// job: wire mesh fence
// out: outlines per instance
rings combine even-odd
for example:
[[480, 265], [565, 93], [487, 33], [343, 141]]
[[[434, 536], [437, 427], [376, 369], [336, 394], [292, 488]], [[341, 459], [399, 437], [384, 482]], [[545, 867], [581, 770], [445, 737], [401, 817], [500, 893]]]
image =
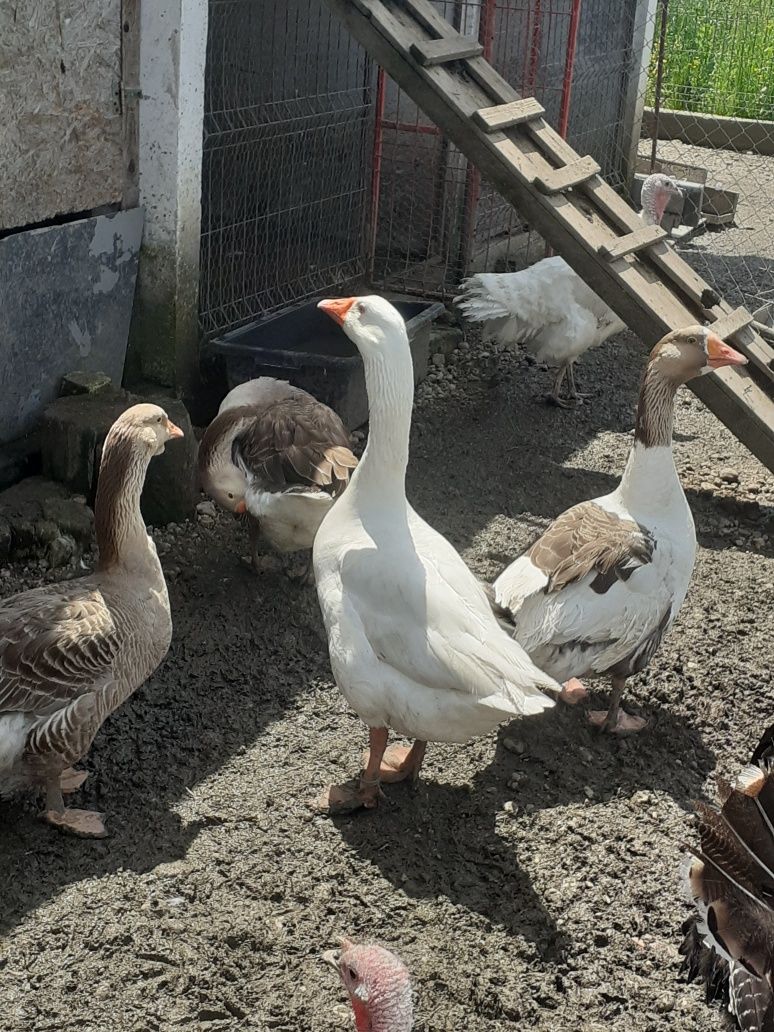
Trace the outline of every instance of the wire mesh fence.
[[774, 0], [661, 0], [651, 32], [652, 44], [638, 167], [642, 174], [663, 168], [699, 196], [699, 208], [692, 238], [674, 245], [708, 282], [733, 303], [741, 303], [754, 312], [774, 302]]
[[374, 91], [374, 70], [371, 62], [321, 0], [285, 0], [278, 4], [241, 0], [210, 0], [206, 65], [200, 269], [200, 323], [208, 336], [355, 280], [364, 274], [369, 224]]
[[[519, 269], [543, 256], [545, 244], [396, 84], [376, 68], [321, 0], [289, 0], [276, 6], [251, 0], [210, 0], [206, 82], [200, 310], [203, 333], [211, 335], [320, 295], [368, 282], [378, 289], [449, 298], [462, 278], [473, 271]], [[774, 127], [771, 122], [774, 87], [774, 0], [472, 0], [439, 0], [434, 5], [460, 32], [479, 39], [490, 62], [524, 95], [538, 97], [550, 121], [579, 153], [593, 155], [609, 183], [629, 196], [634, 178], [662, 168], [689, 185], [700, 199], [689, 233], [673, 243], [704, 277], [730, 299], [756, 310], [774, 298]]]

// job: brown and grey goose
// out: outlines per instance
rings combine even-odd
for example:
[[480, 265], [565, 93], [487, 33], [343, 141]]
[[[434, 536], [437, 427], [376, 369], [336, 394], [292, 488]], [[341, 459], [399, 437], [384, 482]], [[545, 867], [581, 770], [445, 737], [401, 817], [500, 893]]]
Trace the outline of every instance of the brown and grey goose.
[[[272, 378], [261, 378], [235, 388], [222, 403], [220, 411], [203, 436], [199, 451], [200, 480], [205, 491], [227, 510], [248, 516], [253, 560], [256, 565], [256, 545], [259, 530], [275, 550], [286, 554], [311, 548], [319, 525], [334, 501], [346, 487], [357, 460], [350, 448], [350, 437], [338, 415], [307, 392]], [[308, 565], [301, 577], [308, 578]]]
[[100, 813], [64, 807], [63, 794], [77, 789], [88, 775], [71, 767], [86, 755], [101, 724], [152, 674], [168, 651], [172, 628], [167, 589], [155, 546], [147, 533], [140, 511], [140, 497], [150, 459], [162, 452], [167, 441], [184, 435], [159, 406], [141, 403], [128, 409], [113, 423], [104, 443], [95, 507], [95, 528], [100, 557], [95, 572], [86, 577], [25, 591], [0, 602], [0, 796], [31, 787], [46, 792], [45, 820], [62, 829], [84, 837], [103, 837], [106, 833]]
[[774, 1028], [774, 726], [768, 728], [753, 754], [750, 765], [742, 771], [734, 786], [718, 780], [721, 809], [697, 803], [699, 843], [687, 865], [687, 888], [698, 912], [684, 924], [685, 937], [681, 950], [685, 958], [684, 967], [689, 980], [699, 978], [705, 982], [708, 1002], [723, 1000], [743, 1032], [772, 1032]]
[[613, 689], [608, 710], [592, 712], [589, 719], [603, 730], [621, 734], [642, 730], [646, 722], [619, 709], [626, 678], [646, 668], [683, 603], [694, 565], [696, 541], [693, 519], [674, 465], [672, 446], [675, 395], [681, 384], [723, 366], [745, 364], [746, 359], [703, 326], [694, 326], [667, 334], [652, 350], [640, 390], [634, 441], [622, 479], [613, 493], [575, 505], [560, 515], [528, 551], [506, 568], [492, 586], [497, 614], [512, 624], [513, 634], [540, 668], [563, 684], [564, 701], [577, 702], [587, 693], [579, 678], [611, 676]]

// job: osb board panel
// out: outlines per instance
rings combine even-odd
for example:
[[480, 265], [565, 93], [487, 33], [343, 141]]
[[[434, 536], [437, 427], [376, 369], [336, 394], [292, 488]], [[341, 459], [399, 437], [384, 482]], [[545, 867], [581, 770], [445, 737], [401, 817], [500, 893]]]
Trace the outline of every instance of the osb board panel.
[[121, 201], [123, 169], [122, 121], [115, 95], [120, 73], [121, 0], [6, 0], [0, 4], [0, 141], [0, 229], [21, 227], [59, 215]]

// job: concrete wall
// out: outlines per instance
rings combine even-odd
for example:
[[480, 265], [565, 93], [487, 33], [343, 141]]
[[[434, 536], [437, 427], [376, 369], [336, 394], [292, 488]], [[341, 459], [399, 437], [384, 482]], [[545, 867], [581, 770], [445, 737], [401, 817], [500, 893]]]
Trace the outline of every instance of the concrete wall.
[[0, 198], [0, 229], [11, 229], [121, 201], [124, 175], [123, 125], [118, 96], [121, 68], [121, 0], [18, 0], [14, 3], [0, 3]]
[[197, 304], [201, 198], [202, 125], [208, 0], [147, 0], [141, 4], [140, 29], [140, 62], [139, 171], [140, 203], [145, 208], [146, 220], [130, 346], [130, 375], [178, 388], [185, 396], [195, 388], [198, 378], [198, 339]]
[[[658, 139], [677, 140], [698, 146], [770, 156], [774, 155], [774, 122], [727, 117], [667, 109], [660, 109], [658, 124]], [[652, 139], [656, 128], [655, 111], [651, 108], [645, 108], [642, 129], [642, 136]]]

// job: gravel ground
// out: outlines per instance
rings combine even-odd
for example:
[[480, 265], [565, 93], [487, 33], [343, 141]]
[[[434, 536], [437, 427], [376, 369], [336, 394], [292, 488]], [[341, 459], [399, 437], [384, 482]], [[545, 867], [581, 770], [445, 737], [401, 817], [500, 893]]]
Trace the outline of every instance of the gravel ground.
[[[513, 724], [466, 746], [431, 746], [418, 792], [392, 785], [380, 812], [332, 821], [312, 815], [305, 802], [326, 783], [356, 771], [365, 731], [332, 684], [314, 591], [289, 584], [271, 556], [260, 579], [240, 565], [244, 529], [231, 519], [209, 517], [156, 535], [170, 582], [175, 634], [166, 663], [101, 730], [86, 764], [91, 773], [79, 801], [107, 811], [111, 838], [97, 843], [62, 838], [34, 820], [32, 803], [2, 803], [0, 1001], [3, 1029], [38, 1032], [274, 1029], [331, 1032], [352, 1027], [340, 985], [319, 956], [341, 933], [380, 940], [401, 952], [416, 979], [419, 1032], [513, 1030], [676, 1032], [720, 1030], [723, 1017], [678, 977], [680, 926], [687, 913], [679, 880], [681, 843], [690, 839], [689, 800], [712, 792], [715, 773], [734, 774], [772, 717], [771, 616], [774, 599], [774, 482], [687, 390], [677, 403], [676, 455], [696, 518], [700, 547], [694, 580], [682, 613], [647, 675], [633, 681], [628, 705], [653, 719], [648, 732], [621, 742], [592, 735], [580, 712], [565, 708]], [[578, 375], [594, 398], [573, 414], [542, 406], [550, 375], [513, 353], [467, 342], [418, 391], [408, 491], [418, 510], [459, 547], [477, 574], [491, 578], [564, 507], [610, 489], [624, 465], [643, 354], [631, 336], [626, 335], [584, 359]], [[3, 595], [50, 576], [17, 566], [1, 573]]]

